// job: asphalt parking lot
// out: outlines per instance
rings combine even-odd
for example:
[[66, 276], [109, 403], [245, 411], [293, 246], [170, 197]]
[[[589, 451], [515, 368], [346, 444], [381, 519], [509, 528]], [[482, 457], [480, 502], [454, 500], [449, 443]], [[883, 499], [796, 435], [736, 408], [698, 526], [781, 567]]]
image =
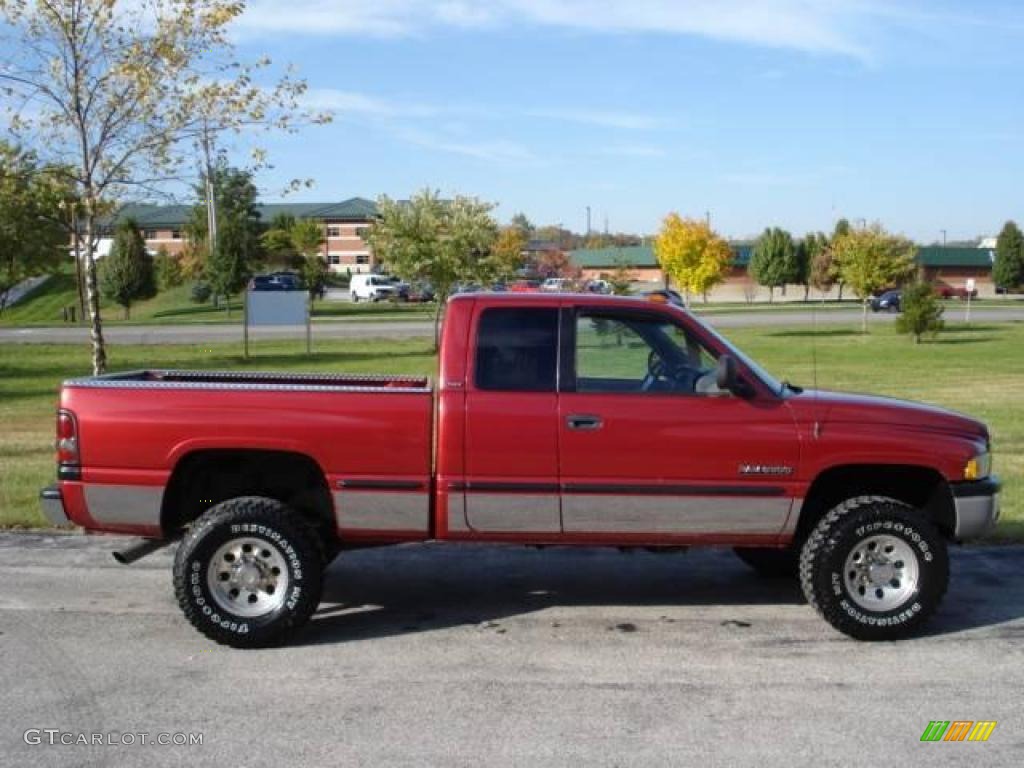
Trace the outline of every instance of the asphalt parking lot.
[[[126, 567], [112, 561], [116, 540], [99, 537], [10, 533], [0, 535], [0, 764], [13, 766], [84, 765], [599, 765], [913, 765], [1017, 766], [1024, 751], [1024, 588], [1024, 547], [956, 549], [950, 592], [927, 637], [891, 644], [860, 644], [836, 634], [807, 607], [794, 584], [760, 580], [726, 550], [663, 554], [636, 551], [414, 545], [345, 554], [331, 566], [320, 613], [290, 648], [238, 652], [211, 645], [181, 619], [171, 593], [168, 550]], [[24, 743], [26, 729], [56, 729], [68, 733], [203, 733], [202, 746], [70, 746]], [[930, 720], [997, 720], [988, 743], [922, 743], [919, 738]]]

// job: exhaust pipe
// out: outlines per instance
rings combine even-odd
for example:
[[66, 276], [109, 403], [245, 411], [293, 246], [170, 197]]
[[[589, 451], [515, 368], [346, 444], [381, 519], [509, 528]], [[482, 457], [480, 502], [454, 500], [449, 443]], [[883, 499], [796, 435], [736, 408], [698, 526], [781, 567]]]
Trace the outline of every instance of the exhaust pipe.
[[142, 539], [136, 545], [112, 553], [115, 560], [122, 565], [128, 565], [172, 543], [172, 539]]

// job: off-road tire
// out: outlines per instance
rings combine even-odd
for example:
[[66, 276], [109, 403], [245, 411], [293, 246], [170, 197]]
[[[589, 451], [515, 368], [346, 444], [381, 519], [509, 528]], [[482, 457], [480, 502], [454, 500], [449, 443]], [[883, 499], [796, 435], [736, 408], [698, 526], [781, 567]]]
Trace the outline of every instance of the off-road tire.
[[[800, 557], [800, 580], [805, 597], [813, 608], [834, 628], [855, 639], [870, 641], [899, 639], [913, 634], [923, 626], [939, 606], [948, 586], [949, 564], [946, 543], [934, 526], [909, 506], [892, 498], [877, 496], [861, 496], [846, 500], [834, 508], [821, 519], [804, 544]], [[858, 603], [849, 586], [848, 558], [854, 556], [856, 548], [878, 536], [900, 540], [916, 559], [917, 575], [912, 589], [902, 602], [888, 610], [868, 610]]]
[[734, 549], [735, 555], [759, 575], [766, 578], [796, 580], [799, 574], [799, 548], [794, 546], [783, 548], [739, 547]]
[[[284, 643], [292, 633], [306, 623], [319, 604], [324, 566], [324, 557], [316, 533], [300, 517], [279, 501], [261, 497], [239, 497], [216, 504], [193, 524], [176, 552], [173, 571], [173, 580], [176, 598], [187, 620], [204, 635], [219, 643], [237, 648], [265, 647]], [[264, 615], [248, 616], [231, 612], [213, 595], [207, 574], [218, 551], [236, 540], [263, 541], [282, 567], [277, 570], [285, 575], [282, 602]]]

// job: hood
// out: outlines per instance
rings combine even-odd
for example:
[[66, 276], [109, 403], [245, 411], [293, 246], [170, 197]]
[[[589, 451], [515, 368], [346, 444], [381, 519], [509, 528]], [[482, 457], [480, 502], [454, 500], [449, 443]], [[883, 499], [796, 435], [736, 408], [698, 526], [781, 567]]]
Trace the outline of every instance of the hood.
[[934, 431], [988, 441], [989, 435], [985, 424], [966, 415], [950, 410], [917, 402], [878, 396], [808, 389], [788, 399], [799, 420], [817, 420], [824, 424], [846, 423], [887, 425], [927, 431]]

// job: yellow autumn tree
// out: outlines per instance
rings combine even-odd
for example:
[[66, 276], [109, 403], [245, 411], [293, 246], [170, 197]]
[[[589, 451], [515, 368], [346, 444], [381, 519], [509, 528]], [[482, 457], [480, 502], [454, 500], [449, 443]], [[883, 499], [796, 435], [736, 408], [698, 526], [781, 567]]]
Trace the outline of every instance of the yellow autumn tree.
[[678, 213], [672, 212], [666, 216], [654, 246], [655, 255], [662, 270], [683, 292], [687, 307], [692, 294], [699, 294], [705, 296], [710, 289], [724, 280], [731, 265], [733, 254], [727, 242], [715, 233], [705, 221], [679, 217]]

